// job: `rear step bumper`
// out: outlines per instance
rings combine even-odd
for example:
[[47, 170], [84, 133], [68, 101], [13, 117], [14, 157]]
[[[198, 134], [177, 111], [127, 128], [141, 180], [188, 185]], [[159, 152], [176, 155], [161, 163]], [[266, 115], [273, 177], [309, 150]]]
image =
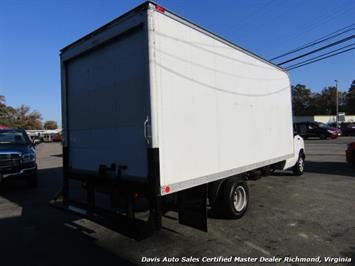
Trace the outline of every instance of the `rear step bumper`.
[[157, 228], [154, 225], [152, 219], [148, 219], [148, 221], [145, 221], [134, 218], [129, 217], [126, 215], [109, 211], [99, 208], [89, 210], [87, 205], [79, 202], [71, 201], [64, 203], [62, 199], [58, 198], [50, 201], [49, 203], [52, 207], [69, 212], [83, 218], [85, 218], [128, 237], [132, 238], [136, 240], [142, 240], [147, 238], [153, 235]]

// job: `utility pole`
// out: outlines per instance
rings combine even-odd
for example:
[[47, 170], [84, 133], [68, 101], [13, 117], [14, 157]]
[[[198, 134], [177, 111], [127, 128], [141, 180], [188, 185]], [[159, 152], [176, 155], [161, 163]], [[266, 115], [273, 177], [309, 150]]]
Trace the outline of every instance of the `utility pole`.
[[338, 80], [335, 80], [336, 88], [336, 125], [338, 129], [339, 124], [339, 120], [338, 122], [339, 117], [338, 102]]

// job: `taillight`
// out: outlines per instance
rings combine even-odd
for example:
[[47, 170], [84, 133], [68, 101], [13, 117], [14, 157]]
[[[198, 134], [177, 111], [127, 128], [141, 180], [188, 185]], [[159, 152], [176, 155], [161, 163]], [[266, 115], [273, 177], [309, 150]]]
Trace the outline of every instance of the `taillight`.
[[164, 190], [166, 192], [164, 193], [169, 193], [170, 191], [170, 187], [171, 186], [167, 185]]
[[165, 11], [165, 8], [161, 6], [157, 5], [155, 7], [156, 10], [162, 13], [166, 12]]

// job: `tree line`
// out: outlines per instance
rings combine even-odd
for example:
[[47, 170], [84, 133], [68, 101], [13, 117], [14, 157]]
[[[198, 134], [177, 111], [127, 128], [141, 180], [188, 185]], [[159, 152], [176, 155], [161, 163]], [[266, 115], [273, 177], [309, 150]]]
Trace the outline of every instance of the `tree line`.
[[[298, 84], [292, 87], [293, 114], [301, 116], [304, 115], [336, 115], [336, 86], [330, 86], [326, 87], [320, 92], [312, 92], [312, 90], [305, 85]], [[349, 115], [355, 115], [355, 81], [354, 79], [350, 87], [347, 91], [343, 92], [338, 91], [338, 106], [339, 112], [344, 112]]]
[[42, 115], [37, 111], [31, 111], [30, 107], [26, 105], [22, 105], [17, 108], [7, 105], [5, 97], [6, 96], [0, 95], [0, 125], [13, 128], [23, 128], [28, 130], [37, 129], [57, 129], [57, 122], [50, 120], [42, 123]]

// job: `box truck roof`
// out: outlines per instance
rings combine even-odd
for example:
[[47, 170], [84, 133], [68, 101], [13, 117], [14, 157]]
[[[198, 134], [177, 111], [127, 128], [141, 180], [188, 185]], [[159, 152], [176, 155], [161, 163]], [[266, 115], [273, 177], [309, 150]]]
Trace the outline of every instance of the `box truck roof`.
[[61, 53], [85, 40], [89, 39], [99, 33], [124, 19], [129, 16], [139, 11], [146, 9], [153, 6], [155, 10], [159, 12], [169, 16], [174, 19], [178, 19], [179, 21], [204, 33], [211, 37], [223, 42], [228, 45], [232, 47], [242, 51], [270, 65], [274, 66], [274, 67], [287, 73], [287, 70], [258, 55], [232, 42], [227, 40], [220, 36], [192, 22], [170, 11], [154, 2], [150, 1], [146, 1], [140, 5], [115, 19], [94, 31], [88, 34], [67, 46], [61, 49]]

